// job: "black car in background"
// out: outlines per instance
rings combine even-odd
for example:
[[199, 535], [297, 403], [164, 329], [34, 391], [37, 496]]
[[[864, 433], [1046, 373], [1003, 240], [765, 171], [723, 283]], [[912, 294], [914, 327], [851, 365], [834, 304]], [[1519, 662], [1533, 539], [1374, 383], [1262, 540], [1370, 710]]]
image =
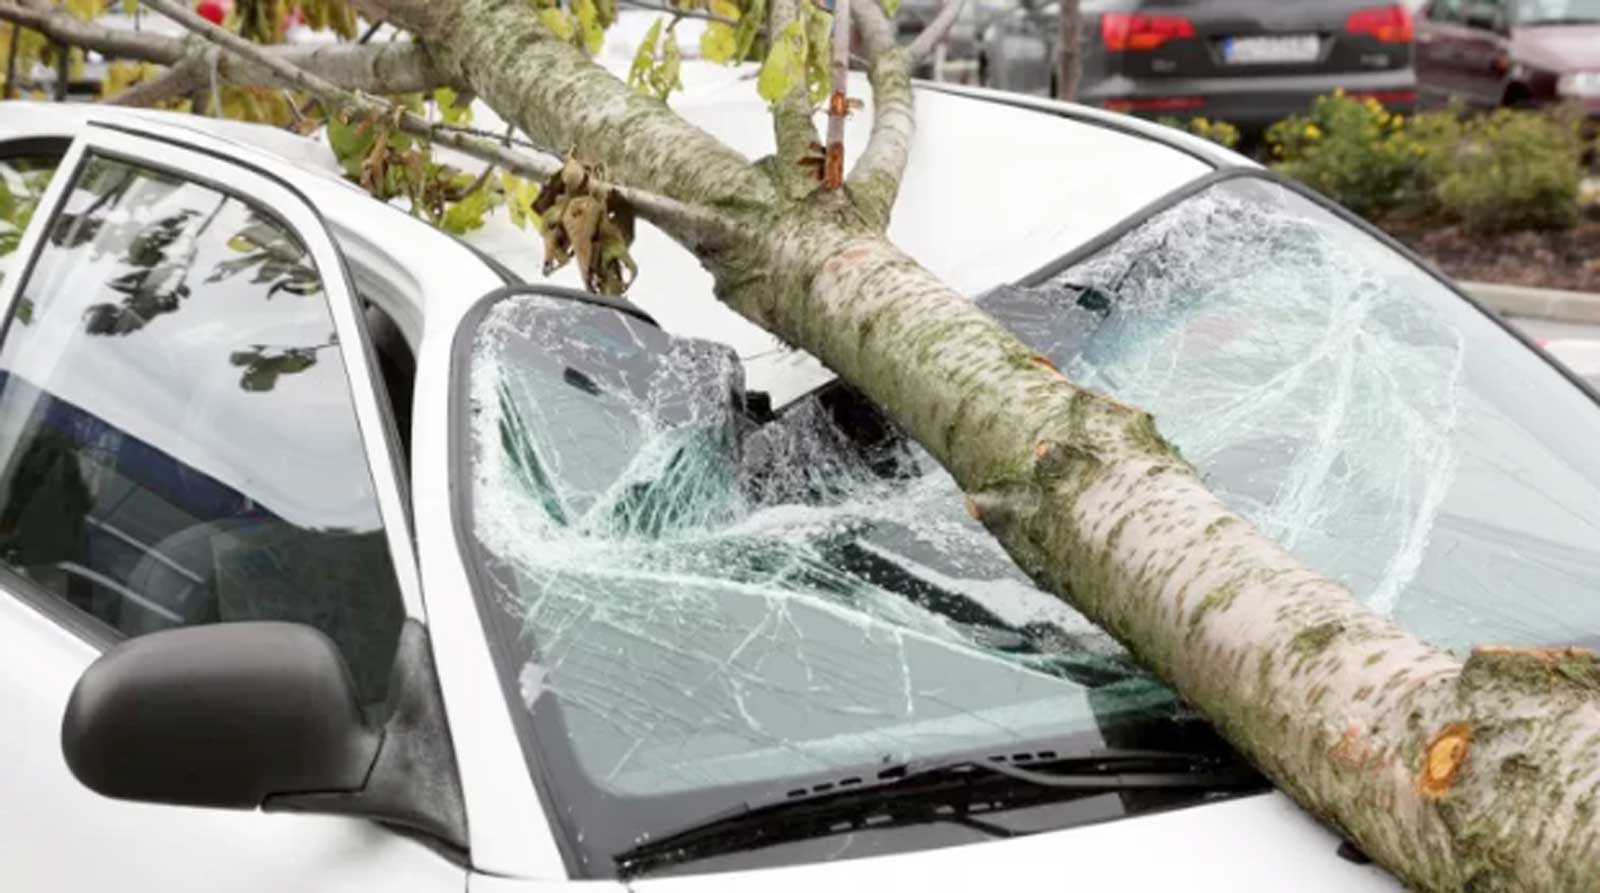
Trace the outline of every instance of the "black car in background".
[[[1078, 101], [1145, 117], [1208, 117], [1255, 130], [1307, 109], [1314, 97], [1342, 88], [1353, 95], [1373, 97], [1396, 111], [1409, 112], [1418, 100], [1413, 62], [1414, 26], [1411, 4], [1373, 0], [1082, 0], [1080, 44], [1083, 71]], [[980, 39], [980, 70], [983, 83], [996, 88], [1055, 96], [1060, 4], [1023, 0], [1023, 5], [992, 23]]]

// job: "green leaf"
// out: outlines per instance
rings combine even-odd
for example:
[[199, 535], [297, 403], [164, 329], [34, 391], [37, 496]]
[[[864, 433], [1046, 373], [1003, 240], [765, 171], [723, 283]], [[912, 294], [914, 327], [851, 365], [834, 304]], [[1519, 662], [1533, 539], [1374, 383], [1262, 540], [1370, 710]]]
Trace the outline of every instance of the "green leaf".
[[627, 81], [628, 85], [639, 92], [650, 92], [649, 75], [654, 67], [656, 48], [665, 19], [661, 18], [654, 22], [641, 42], [632, 63]]
[[432, 98], [443, 120], [447, 123], [453, 125], [465, 125], [471, 123], [472, 115], [470, 104], [458, 105], [460, 98], [456, 91], [448, 87], [439, 87], [434, 90]]
[[573, 39], [574, 31], [572, 23], [568, 16], [559, 9], [551, 8], [546, 8], [538, 10], [538, 17], [541, 23], [548, 30], [560, 40], [569, 42]]
[[491, 195], [487, 188], [480, 188], [449, 207], [444, 214], [440, 224], [445, 231], [456, 235], [460, 235], [483, 226], [485, 214], [491, 207]]
[[17, 202], [12, 192], [4, 180], [0, 178], [0, 221], [13, 222], [12, 219], [17, 212]]
[[122, 0], [121, 6], [125, 15], [132, 16], [136, 14], [138, 7], [138, 0]]
[[604, 28], [593, 0], [572, 0], [571, 5], [584, 39], [584, 46], [591, 57], [600, 53], [604, 43]]
[[806, 74], [811, 102], [815, 105], [825, 102], [831, 91], [831, 45], [832, 17], [808, 5], [806, 16], [809, 43]]
[[776, 104], [793, 90], [803, 85], [806, 77], [806, 55], [807, 43], [804, 21], [798, 19], [789, 23], [774, 41], [758, 77], [758, 94], [770, 103]]
[[539, 184], [508, 174], [501, 174], [501, 184], [512, 222], [517, 227], [525, 229], [530, 221], [538, 225], [540, 219], [534, 207], [540, 193]]
[[737, 45], [734, 27], [720, 22], [712, 22], [707, 25], [700, 38], [700, 53], [702, 58], [713, 63], [727, 64], [734, 62]]
[[329, 143], [347, 175], [353, 178], [360, 177], [362, 163], [376, 142], [376, 129], [368, 122], [355, 123], [346, 121], [337, 115], [328, 117], [327, 132]]
[[[725, 64], [734, 62], [738, 43], [736, 33], [737, 25], [718, 21], [708, 23], [700, 38], [700, 49], [701, 57], [711, 62]], [[708, 8], [711, 15], [741, 23], [741, 12], [737, 4], [729, 0], [710, 0]]]
[[901, 7], [901, 0], [881, 0], [881, 6], [886, 15], [892, 19], [897, 15]]
[[103, 12], [104, 0], [66, 0], [65, 5], [69, 14], [82, 21], [90, 21], [97, 17]]
[[683, 88], [680, 76], [681, 62], [681, 53], [676, 38], [675, 31], [668, 29], [662, 52], [663, 60], [655, 74], [657, 95], [664, 101], [672, 90]]
[[740, 18], [738, 27], [735, 34], [736, 46], [734, 57], [734, 62], [744, 62], [750, 55], [753, 47], [762, 30], [762, 24], [766, 19], [765, 0], [750, 0], [749, 7]]

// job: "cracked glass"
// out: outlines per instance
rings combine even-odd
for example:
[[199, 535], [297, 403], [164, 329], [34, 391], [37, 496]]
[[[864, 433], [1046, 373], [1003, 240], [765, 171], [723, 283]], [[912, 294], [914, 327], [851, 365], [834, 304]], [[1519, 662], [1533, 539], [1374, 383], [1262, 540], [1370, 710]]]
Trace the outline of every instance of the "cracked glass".
[[[493, 644], [526, 751], [582, 874], [609, 874], [608, 858], [690, 819], [789, 789], [956, 753], [1016, 751], [1048, 741], [1053, 754], [1087, 753], [1103, 747], [1203, 748], [1209, 732], [1177, 699], [1077, 612], [1034, 586], [965, 511], [959, 489], [941, 468], [839, 383], [773, 412], [743, 389], [738, 360], [718, 346], [675, 338], [623, 311], [566, 297], [526, 294], [496, 300], [469, 319], [456, 383], [463, 396], [465, 520]], [[1076, 380], [1146, 408], [1225, 500], [1308, 562], [1442, 644], [1562, 644], [1600, 633], [1600, 465], [1589, 447], [1600, 441], [1600, 412], [1587, 394], [1408, 259], [1316, 204], [1272, 183], [1245, 178], [1215, 185], [1159, 213], [1045, 283], [991, 290], [979, 302]], [[1015, 833], [1118, 817], [1223, 795], [1191, 792], [1181, 797], [1113, 793], [1040, 818]], [[867, 854], [855, 834], [826, 852], [773, 849], [769, 863]], [[886, 844], [890, 850], [961, 842], [948, 834]]]

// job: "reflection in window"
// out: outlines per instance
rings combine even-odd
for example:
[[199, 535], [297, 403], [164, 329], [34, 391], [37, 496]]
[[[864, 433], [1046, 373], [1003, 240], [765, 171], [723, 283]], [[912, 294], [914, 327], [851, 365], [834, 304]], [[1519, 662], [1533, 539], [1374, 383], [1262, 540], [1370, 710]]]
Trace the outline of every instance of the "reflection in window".
[[0, 554], [11, 567], [127, 636], [198, 622], [273, 619], [313, 624], [339, 643], [365, 696], [377, 701], [383, 690], [403, 612], [334, 330], [318, 274], [303, 246], [285, 229], [236, 197], [119, 162], [92, 160], [84, 166], [21, 293], [30, 315], [17, 314], [0, 351]]

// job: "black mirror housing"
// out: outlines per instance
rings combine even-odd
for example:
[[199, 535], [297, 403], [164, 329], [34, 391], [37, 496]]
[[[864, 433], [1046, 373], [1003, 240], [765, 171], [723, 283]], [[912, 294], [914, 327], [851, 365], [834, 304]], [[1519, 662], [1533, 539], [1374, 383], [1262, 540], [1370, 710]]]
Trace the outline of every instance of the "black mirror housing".
[[274, 622], [247, 622], [178, 628], [130, 639], [105, 653], [82, 675], [69, 700], [62, 725], [62, 752], [75, 778], [99, 794], [120, 799], [197, 806], [255, 809], [272, 796], [361, 790], [374, 764], [383, 735], [366, 725], [349, 671], [335, 645], [319, 631], [304, 625]]

